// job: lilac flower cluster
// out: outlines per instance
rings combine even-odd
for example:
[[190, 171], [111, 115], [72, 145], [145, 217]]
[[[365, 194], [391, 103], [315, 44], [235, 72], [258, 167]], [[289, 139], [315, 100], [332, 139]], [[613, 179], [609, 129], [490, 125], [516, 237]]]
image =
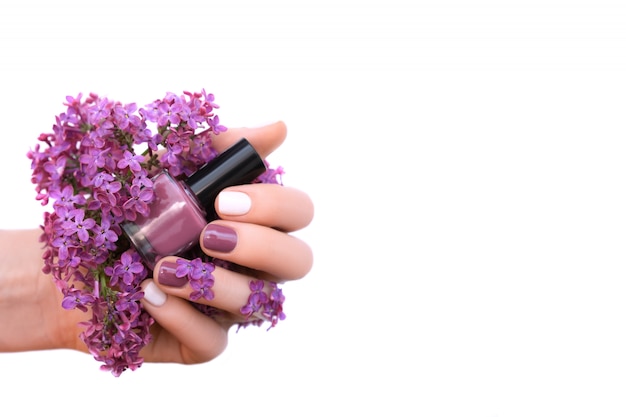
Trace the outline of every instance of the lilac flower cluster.
[[[66, 98], [65, 111], [57, 116], [51, 132], [41, 134], [35, 147], [28, 152], [38, 201], [47, 206], [52, 200], [52, 211], [44, 214], [41, 239], [45, 246], [44, 258], [44, 272], [49, 273], [63, 296], [62, 308], [91, 312], [91, 319], [84, 323], [80, 337], [96, 360], [103, 362], [102, 368], [117, 376], [127, 369], [136, 370], [144, 362], [139, 351], [151, 341], [150, 328], [154, 321], [142, 307], [140, 300], [144, 296], [139, 285], [151, 272], [123, 234], [120, 226], [124, 221], [135, 220], [138, 214], [147, 215], [154, 196], [150, 174], [166, 169], [173, 175], [183, 179], [217, 155], [210, 138], [226, 130], [215, 113], [214, 96], [203, 91], [196, 93], [185, 92], [181, 95], [170, 93], [142, 108], [133, 103], [125, 104], [92, 94]], [[197, 259], [180, 263], [181, 272], [189, 275], [193, 300], [212, 300], [213, 271], [214, 265], [208, 257], [200, 255]], [[281, 168], [267, 170], [256, 182], [280, 183]], [[271, 316], [272, 326], [277, 321]]]
[[[249, 323], [259, 324], [266, 320], [272, 322], [272, 327], [276, 325], [279, 320], [284, 320], [286, 316], [283, 311], [283, 305], [285, 298], [281, 290], [275, 282], [266, 282], [262, 280], [252, 280], [249, 285], [251, 292], [249, 296], [247, 304], [240, 308], [240, 312], [249, 319], [256, 318], [256, 320], [252, 319]], [[269, 288], [269, 294], [264, 290], [267, 285]]]
[[214, 298], [214, 294], [212, 290], [214, 283], [214, 279], [212, 273], [216, 266], [212, 263], [203, 262], [201, 258], [196, 258], [192, 260], [180, 259], [177, 260], [177, 268], [175, 273], [178, 278], [187, 277], [189, 280], [190, 285], [193, 290], [190, 295], [190, 300], [197, 301], [203, 298], [209, 301]]

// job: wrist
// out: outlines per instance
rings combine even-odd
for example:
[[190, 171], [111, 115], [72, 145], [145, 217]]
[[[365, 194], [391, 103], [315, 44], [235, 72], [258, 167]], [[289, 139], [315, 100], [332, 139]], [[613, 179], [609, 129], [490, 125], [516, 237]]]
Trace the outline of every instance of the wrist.
[[42, 231], [36, 229], [30, 230], [0, 230], [0, 351], [4, 352], [67, 348], [76, 349], [80, 346], [76, 324], [80, 320], [61, 308], [60, 296], [50, 276], [43, 273], [42, 246], [39, 240]]

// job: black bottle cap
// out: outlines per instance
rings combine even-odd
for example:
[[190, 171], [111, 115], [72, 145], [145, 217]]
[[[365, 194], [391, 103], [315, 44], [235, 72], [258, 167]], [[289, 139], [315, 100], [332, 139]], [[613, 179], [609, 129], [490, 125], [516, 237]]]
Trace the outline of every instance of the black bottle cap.
[[203, 166], [184, 181], [197, 198], [208, 214], [215, 213], [214, 204], [218, 194], [227, 187], [249, 183], [267, 170], [264, 161], [252, 146], [247, 139], [243, 138]]

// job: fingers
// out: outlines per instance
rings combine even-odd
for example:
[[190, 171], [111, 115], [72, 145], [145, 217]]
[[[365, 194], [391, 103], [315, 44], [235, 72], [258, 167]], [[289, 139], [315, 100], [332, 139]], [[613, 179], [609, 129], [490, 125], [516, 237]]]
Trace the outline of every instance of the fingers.
[[314, 213], [313, 203], [307, 194], [299, 190], [274, 184], [249, 184], [225, 189], [219, 194], [215, 204], [215, 209], [221, 219], [258, 224], [290, 232], [304, 228], [312, 221]]
[[153, 280], [148, 279], [141, 284], [145, 294], [142, 302], [146, 310], [158, 323], [157, 330], [153, 335], [153, 341], [141, 352], [147, 361], [174, 362], [190, 364], [210, 361], [223, 352], [227, 345], [227, 330], [214, 320], [200, 312], [185, 300], [176, 297], [172, 297], [160, 290]]
[[242, 138], [246, 138], [260, 155], [265, 158], [280, 146], [286, 138], [287, 130], [285, 123], [281, 121], [266, 126], [251, 128], [244, 127], [234, 128], [230, 128], [225, 132], [212, 136], [212, 146], [220, 153]]
[[[211, 300], [203, 298], [194, 301], [199, 303], [206, 304], [227, 312], [242, 319], [244, 318], [240, 310], [247, 302], [251, 292], [250, 287], [250, 283], [255, 279], [244, 274], [220, 267], [216, 267], [212, 272], [214, 281], [211, 288], [212, 292]], [[196, 289], [190, 284], [188, 276], [177, 274], [180, 264], [177, 262], [184, 259], [176, 257], [166, 257], [159, 262], [155, 269], [155, 277], [161, 290], [174, 297], [169, 298], [187, 299], [188, 300], [192, 298], [192, 294]]]
[[206, 226], [201, 236], [201, 248], [207, 255], [224, 260], [256, 270], [263, 271], [275, 277], [280, 281], [299, 279], [306, 275], [312, 267], [313, 257], [310, 247], [298, 238], [274, 229], [254, 224], [217, 220]]
[[[264, 292], [274, 300], [282, 300], [280, 290], [259, 278], [276, 282], [301, 278], [311, 270], [313, 260], [312, 251], [304, 242], [287, 233], [304, 228], [312, 221], [314, 208], [310, 198], [302, 191], [274, 184], [248, 184], [223, 190], [216, 200], [215, 207], [220, 219], [206, 226], [200, 240], [201, 249], [208, 255], [243, 267], [251, 275], [217, 266], [200, 279], [191, 274], [181, 274], [177, 272], [179, 258], [170, 256], [160, 260], [154, 269], [154, 277], [141, 283], [145, 294], [142, 304], [158, 324], [154, 326], [153, 341], [145, 348], [144, 357], [149, 361], [166, 361], [186, 363], [206, 362], [218, 356], [227, 346], [228, 324], [233, 318], [250, 319], [250, 314], [243, 312], [246, 306], [257, 318], [260, 311], [267, 313], [265, 306], [262, 310], [252, 308], [250, 300]], [[225, 132], [211, 136], [212, 145], [220, 154], [244, 136], [264, 159], [281, 145], [286, 137], [287, 129], [282, 121], [270, 125], [256, 128], [230, 128]], [[228, 316], [212, 318], [197, 309], [186, 300], [191, 300], [217, 308]], [[200, 290], [202, 297], [197, 297]]]

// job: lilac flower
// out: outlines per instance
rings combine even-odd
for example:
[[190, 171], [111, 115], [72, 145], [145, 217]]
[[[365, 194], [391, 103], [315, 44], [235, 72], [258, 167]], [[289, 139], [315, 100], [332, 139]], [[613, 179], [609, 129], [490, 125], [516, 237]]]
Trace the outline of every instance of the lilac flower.
[[81, 120], [80, 114], [78, 110], [80, 107], [80, 102], [83, 94], [79, 94], [76, 98], [72, 98], [71, 96], [67, 96], [66, 98], [68, 106], [67, 113], [62, 113], [59, 117], [61, 120], [71, 125], [78, 125]]
[[70, 248], [75, 247], [77, 243], [69, 236], [64, 235], [55, 237], [50, 244], [52, 247], [56, 248], [58, 252], [58, 256], [61, 261], [64, 261], [68, 259], [70, 255]]
[[55, 231], [64, 232], [64, 223], [69, 221], [73, 216], [73, 209], [64, 205], [60, 205], [55, 207], [54, 216], [48, 218], [51, 222], [54, 227]]
[[109, 183], [114, 180], [114, 178], [111, 174], [107, 172], [101, 171], [96, 174], [93, 179], [93, 185], [96, 187], [102, 187], [103, 183]]
[[141, 171], [142, 169], [141, 163], [146, 159], [141, 155], [136, 155], [131, 152], [126, 150], [123, 154], [123, 158], [117, 163], [117, 167], [122, 169], [128, 167], [131, 171], [136, 173]]
[[269, 295], [265, 289], [266, 283], [261, 280], [252, 280], [249, 284], [251, 292], [247, 304], [240, 309], [240, 312], [249, 319], [254, 316], [260, 319], [250, 322], [254, 324], [259, 324], [266, 320], [270, 322], [272, 327], [276, 326], [277, 322], [286, 318], [283, 309], [283, 305], [285, 298], [281, 290], [276, 283], [270, 282], [266, 284], [269, 286]]
[[111, 107], [114, 103], [110, 102], [106, 97], [100, 100], [96, 100], [93, 106], [89, 107], [87, 113], [88, 117], [87, 121], [92, 125], [96, 125], [100, 124], [103, 119], [107, 119], [111, 114]]
[[282, 175], [284, 175], [284, 171], [282, 167], [278, 167], [276, 168], [269, 168], [262, 174], [256, 179], [256, 182], [278, 184], [282, 185]]
[[167, 164], [171, 167], [177, 166], [180, 162], [179, 155], [181, 155], [184, 149], [179, 144], [175, 143], [166, 145], [166, 150], [163, 156], [163, 162]]
[[202, 299], [205, 299], [209, 301], [213, 300], [215, 296], [212, 287], [215, 281], [211, 280], [190, 280], [190, 286], [193, 290], [188, 297], [192, 301], [198, 301]]
[[260, 280], [253, 280], [249, 282], [249, 287], [251, 291], [248, 301], [248, 303], [241, 308], [240, 311], [243, 315], [249, 318], [255, 313], [259, 312], [262, 308], [263, 304], [267, 301], [267, 295], [263, 292], [264, 286], [264, 281]]
[[66, 221], [64, 225], [65, 231], [65, 235], [68, 236], [75, 234], [77, 235], [80, 241], [85, 242], [89, 239], [89, 232], [94, 226], [96, 224], [94, 219], [90, 218], [85, 218], [85, 211], [81, 209], [75, 209], [70, 212], [72, 220]]
[[219, 108], [219, 107], [215, 102], [215, 98], [214, 94], [206, 92], [203, 88], [200, 93], [199, 93], [194, 96], [200, 97], [203, 99], [204, 105], [207, 110], [208, 113], [210, 113], [215, 109]]
[[179, 117], [181, 121], [186, 122], [190, 128], [195, 129], [197, 128], [196, 119], [191, 107], [188, 103], [183, 100], [180, 100], [179, 103], [178, 117]]
[[133, 113], [137, 110], [137, 106], [134, 102], [123, 106], [119, 105], [115, 106], [113, 110], [114, 121], [120, 129], [125, 130], [130, 126], [138, 127], [142, 124], [140, 118]]
[[105, 217], [101, 220], [101, 225], [96, 225], [94, 229], [94, 245], [99, 247], [100, 246], [104, 246], [110, 249], [114, 249], [113, 243], [117, 241], [119, 237], [111, 228], [111, 220]]
[[196, 258], [191, 261], [192, 271], [190, 275], [190, 279], [195, 280], [201, 280], [212, 279], [212, 273], [215, 269], [215, 265], [211, 263], [203, 262], [202, 258]]
[[96, 149], [100, 149], [104, 147], [107, 143], [104, 136], [100, 134], [98, 130], [94, 130], [96, 131], [91, 131], [86, 134], [82, 140], [82, 146]]
[[121, 254], [120, 259], [116, 261], [112, 267], [107, 267], [106, 271], [111, 277], [111, 285], [115, 286], [120, 278], [126, 285], [131, 285], [136, 275], [144, 272], [144, 265], [128, 251]]
[[171, 102], [163, 101], [158, 105], [157, 110], [157, 122], [159, 126], [164, 126], [169, 123], [174, 125], [178, 125], [181, 121], [179, 111], [183, 108], [178, 100], [175, 100]]
[[189, 260], [182, 258], [178, 258], [176, 261], [177, 267], [175, 273], [176, 277], [181, 278], [189, 276], [191, 276], [194, 270], [194, 266], [191, 260]]
[[139, 145], [144, 143], [148, 145], [149, 149], [155, 153], [159, 148], [159, 146], [162, 141], [162, 136], [159, 134], [155, 134], [153, 135], [151, 130], [147, 128], [143, 129], [138, 129], [134, 134], [133, 138], [135, 143]]
[[66, 185], [60, 190], [54, 189], [50, 191], [50, 197], [54, 199], [54, 207], [58, 208], [62, 206], [68, 209], [73, 209], [76, 203], [77, 205], [84, 204], [84, 196], [80, 195], [75, 195], [72, 185]]
[[156, 100], [151, 103], [149, 103], [143, 107], [138, 110], [138, 112], [141, 116], [146, 122], [157, 123], [159, 115], [158, 107], [162, 100]]
[[67, 157], [63, 156], [59, 156], [56, 160], [49, 160], [43, 164], [43, 169], [50, 175], [50, 179], [54, 181], [58, 181], [61, 177], [64, 172], [66, 164]]
[[116, 307], [117, 311], [124, 312], [130, 312], [131, 317], [140, 314], [141, 310], [139, 302], [143, 297], [143, 292], [139, 291], [134, 291], [136, 292], [124, 294], [120, 297], [116, 303]]
[[207, 119], [207, 122], [215, 134], [219, 134], [220, 132], [224, 132], [228, 129], [224, 126], [220, 125], [220, 121], [219, 116], [215, 115], [214, 117], [210, 118]]
[[204, 263], [200, 257], [192, 260], [189, 264], [191, 270], [188, 275], [190, 279], [190, 286], [193, 290], [190, 294], [190, 299], [193, 301], [197, 301], [203, 298], [209, 301], [213, 299], [215, 295], [212, 289], [214, 282], [214, 278], [212, 274], [215, 268], [214, 264], [205, 262]]
[[[96, 144], [98, 140], [102, 140], [107, 141], [104, 143], [109, 143], [113, 136], [113, 132], [115, 127], [114, 123], [111, 120], [105, 119], [95, 126], [94, 134], [97, 139], [95, 140]], [[102, 146], [96, 146], [101, 149], [104, 145]]]
[[147, 172], [143, 171], [136, 173], [132, 181], [132, 186], [136, 186], [142, 188], [147, 188], [152, 189], [153, 185], [153, 181], [149, 178]]
[[95, 300], [95, 296], [93, 294], [79, 290], [75, 288], [71, 288], [67, 293], [63, 299], [61, 304], [63, 308], [69, 310], [76, 308], [84, 312], [88, 311], [88, 306]]
[[148, 205], [154, 197], [154, 194], [152, 189], [148, 187], [142, 187], [138, 185], [132, 185], [130, 188], [130, 198], [124, 203], [123, 207], [126, 214], [126, 218], [129, 220], [135, 220], [137, 214], [148, 215], [149, 211]]
[[94, 189], [93, 200], [88, 207], [91, 210], [105, 209], [109, 207], [115, 206], [117, 201], [116, 194], [108, 191], [107, 188], [110, 183], [105, 183], [103, 187], [98, 188]]
[[[108, 181], [109, 176], [105, 175], [98, 178], [103, 181], [100, 185], [96, 185], [96, 190], [100, 191], [108, 196], [106, 200], [109, 200], [112, 205], [117, 201], [118, 193], [122, 189], [122, 184], [118, 181]], [[94, 183], [98, 177], [99, 176], [95, 176]]]
[[94, 149], [93, 151], [89, 151], [89, 153], [81, 154], [79, 158], [80, 161], [89, 172], [95, 172], [98, 168], [102, 168], [106, 166], [108, 157], [108, 153], [110, 152], [110, 148], [106, 148], [104, 149]]
[[208, 161], [215, 157], [217, 154], [211, 144], [207, 142], [203, 136], [199, 135], [192, 139], [191, 146], [194, 151], [194, 153], [198, 156], [201, 161]]

